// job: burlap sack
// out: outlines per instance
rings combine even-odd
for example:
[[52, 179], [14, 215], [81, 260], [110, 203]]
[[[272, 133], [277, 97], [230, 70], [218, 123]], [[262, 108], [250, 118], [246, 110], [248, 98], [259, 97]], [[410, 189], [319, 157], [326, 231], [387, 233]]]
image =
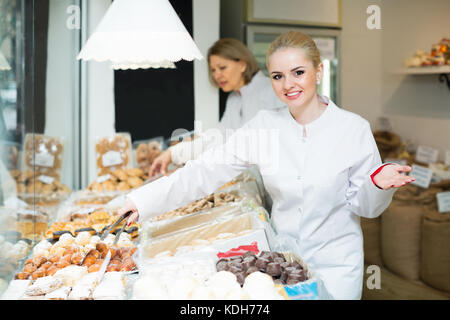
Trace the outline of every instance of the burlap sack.
[[381, 156], [383, 159], [388, 157], [393, 156], [398, 152], [401, 146], [401, 141], [400, 137], [396, 134], [388, 131], [383, 131], [379, 130], [373, 132], [374, 137]]
[[393, 272], [409, 280], [418, 280], [420, 277], [421, 255], [421, 242], [422, 220], [425, 213], [431, 210], [436, 210], [437, 206], [436, 201], [436, 193], [443, 190], [433, 186], [427, 189], [425, 189], [412, 185], [408, 185], [401, 188], [394, 194], [394, 198], [390, 206], [381, 216], [381, 242], [382, 260], [386, 267]]
[[450, 293], [450, 213], [444, 214], [435, 211], [431, 211], [424, 216], [422, 229], [421, 266], [421, 280], [430, 286]]
[[360, 220], [363, 234], [364, 252], [364, 259], [366, 264], [372, 265], [383, 266], [382, 258], [381, 253], [381, 218], [368, 219], [362, 217]]
[[381, 216], [381, 242], [382, 260], [386, 267], [391, 271], [409, 280], [418, 280], [420, 275], [420, 249], [422, 216], [426, 212], [423, 206], [398, 200], [393, 200], [390, 206]]

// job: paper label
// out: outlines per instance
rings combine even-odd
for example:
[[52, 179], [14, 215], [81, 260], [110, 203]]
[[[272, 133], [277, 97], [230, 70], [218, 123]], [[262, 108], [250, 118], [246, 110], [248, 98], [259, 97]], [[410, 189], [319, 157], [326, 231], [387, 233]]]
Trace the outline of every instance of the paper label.
[[384, 163], [392, 163], [402, 165], [407, 165], [407, 161], [404, 159], [400, 159], [386, 158], [385, 160], [384, 158]]
[[48, 167], [53, 167], [54, 165], [54, 156], [48, 153], [44, 153], [46, 152], [42, 153], [37, 153], [35, 154], [34, 163], [35, 166]]
[[89, 214], [95, 211], [95, 208], [84, 208], [79, 210], [78, 209], [77, 213], [82, 214]]
[[46, 176], [47, 175], [42, 175], [38, 177], [38, 180], [46, 184], [52, 184], [54, 180], [54, 177]]
[[446, 151], [445, 156], [445, 165], [450, 167], [450, 151]]
[[441, 192], [436, 194], [438, 205], [438, 211], [442, 213], [450, 212], [450, 191], [446, 191], [448, 192]]
[[102, 157], [102, 162], [104, 167], [107, 167], [119, 165], [123, 163], [122, 156], [121, 158], [121, 153], [117, 151], [107, 151]]
[[412, 166], [412, 170], [409, 175], [410, 176], [414, 177], [416, 180], [410, 183], [416, 185], [423, 188], [428, 188], [431, 182], [431, 180], [433, 175], [433, 171], [432, 170], [425, 167], [413, 164]]
[[32, 210], [24, 209], [22, 209], [17, 212], [18, 214], [27, 215], [38, 215], [38, 213], [36, 211]]
[[416, 152], [415, 159], [420, 162], [429, 164], [430, 163], [436, 163], [438, 158], [439, 151], [433, 148], [424, 146], [419, 146]]
[[102, 183], [111, 179], [111, 175], [110, 174], [106, 174], [106, 175], [99, 176], [96, 180], [97, 183]]

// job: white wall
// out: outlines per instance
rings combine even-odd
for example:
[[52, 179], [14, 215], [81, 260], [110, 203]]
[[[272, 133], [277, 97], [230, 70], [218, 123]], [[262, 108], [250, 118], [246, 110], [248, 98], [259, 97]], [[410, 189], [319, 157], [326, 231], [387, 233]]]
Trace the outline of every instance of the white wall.
[[392, 73], [395, 69], [401, 67], [404, 59], [413, 55], [416, 50], [421, 49], [429, 52], [433, 43], [437, 43], [444, 37], [450, 37], [450, 0], [430, 0], [426, 1], [414, 0], [383, 1], [384, 25], [385, 31], [383, 36], [382, 49], [382, 65], [383, 69], [382, 92], [383, 102], [381, 113], [386, 115], [390, 120], [395, 131], [403, 137], [408, 137], [416, 144], [421, 144], [440, 149], [440, 160], [444, 159], [445, 150], [450, 150], [450, 91], [445, 84], [438, 82], [438, 75], [405, 76]]
[[[208, 76], [207, 51], [212, 44], [219, 39], [219, 32], [220, 0], [193, 0], [193, 37], [204, 58], [202, 61], [194, 60], [194, 86], [195, 116], [195, 121], [200, 121], [202, 124], [202, 131], [216, 126], [219, 121], [219, 91], [211, 86]], [[195, 130], [199, 130], [196, 126]]]
[[[437, 75], [417, 76], [408, 76], [395, 74], [395, 70], [401, 68], [403, 60], [412, 55], [418, 48], [429, 52], [432, 44], [438, 42], [444, 37], [449, 37], [450, 23], [448, 16], [450, 12], [450, 0], [432, 0], [428, 1], [414, 0], [379, 1], [357, 0], [343, 0], [342, 61], [342, 107], [361, 115], [370, 121], [373, 129], [379, 128], [378, 117], [383, 116], [390, 120], [394, 132], [416, 144], [431, 146], [440, 150], [440, 157], [442, 161], [445, 150], [450, 150], [450, 93], [446, 85], [439, 83]], [[382, 30], [370, 30], [366, 27], [367, 7], [376, 3], [381, 9]]]
[[[115, 119], [114, 96], [114, 73], [108, 62], [102, 62], [93, 61], [85, 63], [86, 67], [84, 80], [86, 84], [83, 100], [83, 111], [82, 120], [83, 124], [82, 131], [83, 135], [82, 142], [82, 158], [84, 161], [82, 169], [82, 187], [84, 187], [96, 178], [96, 165], [95, 142], [97, 138], [111, 135], [115, 133], [114, 124]], [[85, 1], [87, 8], [85, 16], [87, 12], [87, 39], [95, 30], [111, 3], [111, 0], [96, 0], [94, 1]]]
[[74, 2], [71, 0], [50, 0], [49, 7], [49, 16], [48, 39], [46, 93], [46, 119], [45, 134], [56, 137], [63, 137], [65, 145], [65, 155], [63, 165], [62, 182], [71, 187], [73, 186], [75, 175], [79, 172], [74, 172], [77, 162], [74, 155], [78, 155], [77, 146], [75, 138], [75, 125], [74, 120], [76, 117], [75, 111], [77, 101], [75, 96], [77, 88], [77, 63], [75, 58], [78, 42], [79, 30], [67, 28], [66, 23], [68, 16], [66, 10]]

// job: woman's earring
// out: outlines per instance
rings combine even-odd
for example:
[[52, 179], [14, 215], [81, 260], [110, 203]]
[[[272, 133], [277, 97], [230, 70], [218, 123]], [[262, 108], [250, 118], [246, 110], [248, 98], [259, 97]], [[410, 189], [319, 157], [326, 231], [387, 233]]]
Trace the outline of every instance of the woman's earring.
[[317, 84], [319, 85], [321, 83], [320, 79], [317, 79]]

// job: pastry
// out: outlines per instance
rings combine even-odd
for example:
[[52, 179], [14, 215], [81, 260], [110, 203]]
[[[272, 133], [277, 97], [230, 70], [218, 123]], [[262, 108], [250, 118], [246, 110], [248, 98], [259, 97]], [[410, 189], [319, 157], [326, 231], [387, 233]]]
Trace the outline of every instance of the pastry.
[[92, 288], [88, 286], [84, 285], [76, 285], [74, 286], [73, 286], [68, 298], [70, 300], [91, 300], [92, 298]]
[[65, 286], [63, 286], [53, 291], [48, 293], [45, 295], [45, 299], [52, 300], [66, 300], [71, 290], [71, 287]]
[[26, 295], [33, 296], [44, 295], [55, 290], [59, 288], [63, 285], [63, 281], [60, 279], [50, 276], [45, 276], [47, 277], [42, 277], [37, 279], [33, 284], [29, 286], [25, 292]]
[[71, 265], [57, 271], [54, 276], [56, 278], [61, 279], [64, 283], [64, 285], [73, 287], [76, 282], [87, 274], [87, 268], [88, 267]]

